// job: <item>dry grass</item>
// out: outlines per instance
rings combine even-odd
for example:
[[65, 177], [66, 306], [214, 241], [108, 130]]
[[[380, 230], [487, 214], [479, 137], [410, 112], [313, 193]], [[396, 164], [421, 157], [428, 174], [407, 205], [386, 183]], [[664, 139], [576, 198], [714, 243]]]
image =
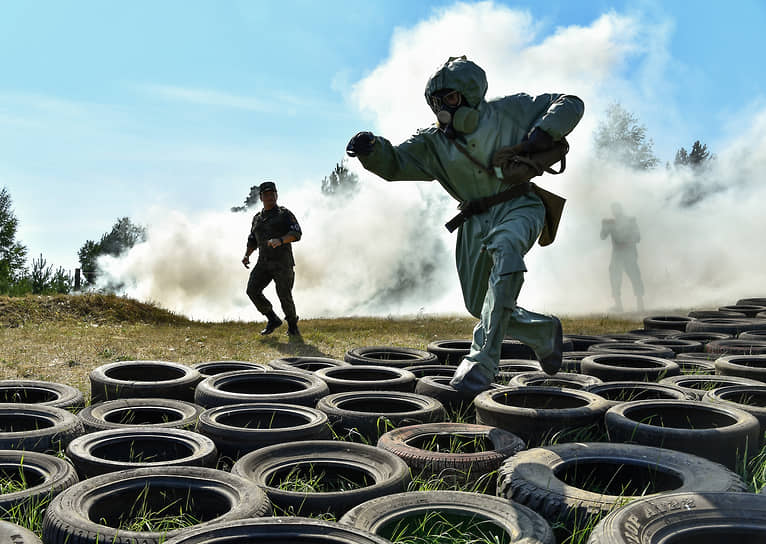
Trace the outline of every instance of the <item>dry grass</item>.
[[[191, 364], [204, 361], [240, 360], [264, 363], [283, 356], [318, 356], [342, 359], [348, 349], [361, 346], [384, 345], [425, 349], [428, 343], [436, 339], [469, 338], [476, 320], [472, 317], [434, 316], [406, 319], [380, 318], [349, 318], [300, 320], [303, 341], [289, 339], [284, 325], [269, 337], [262, 337], [258, 334], [264, 322], [231, 322], [217, 323], [195, 322], [148, 304], [110, 295], [0, 297], [0, 379], [37, 379], [69, 384], [89, 393], [88, 372], [102, 364], [123, 360], [161, 360]], [[603, 317], [562, 319], [565, 332], [595, 334], [626, 331], [641, 327], [640, 318], [616, 320]]]

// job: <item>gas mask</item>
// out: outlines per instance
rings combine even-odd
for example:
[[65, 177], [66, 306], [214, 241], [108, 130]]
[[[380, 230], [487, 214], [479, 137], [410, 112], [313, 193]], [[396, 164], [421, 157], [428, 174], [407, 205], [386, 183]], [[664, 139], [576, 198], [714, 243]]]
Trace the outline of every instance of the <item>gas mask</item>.
[[448, 138], [454, 138], [457, 133], [469, 134], [473, 132], [477, 129], [479, 120], [479, 111], [464, 105], [465, 99], [456, 91], [447, 89], [436, 93], [431, 98], [431, 107], [436, 115], [439, 127], [445, 134]]

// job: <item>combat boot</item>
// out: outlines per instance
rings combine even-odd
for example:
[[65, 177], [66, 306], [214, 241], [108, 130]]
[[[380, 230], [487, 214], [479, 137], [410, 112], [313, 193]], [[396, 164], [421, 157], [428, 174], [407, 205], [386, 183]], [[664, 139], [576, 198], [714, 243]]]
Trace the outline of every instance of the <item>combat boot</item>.
[[265, 315], [268, 319], [266, 326], [260, 333], [262, 335], [268, 335], [278, 328], [282, 324], [282, 320], [272, 311]]
[[545, 357], [539, 359], [542, 368], [545, 373], [549, 375], [554, 375], [560, 370], [563, 358], [563, 334], [561, 322], [557, 317], [553, 316], [554, 324], [554, 328], [553, 349], [552, 353]]
[[288, 328], [287, 333], [291, 336], [300, 336], [300, 332], [297, 325], [298, 317], [293, 318], [295, 319], [286, 319], [288, 324]]

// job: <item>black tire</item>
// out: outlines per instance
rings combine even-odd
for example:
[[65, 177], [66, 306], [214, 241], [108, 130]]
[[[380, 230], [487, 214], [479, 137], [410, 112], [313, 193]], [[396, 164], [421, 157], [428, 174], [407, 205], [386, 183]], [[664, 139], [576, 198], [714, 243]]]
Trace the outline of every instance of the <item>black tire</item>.
[[[504, 339], [501, 346], [501, 359], [523, 359], [536, 360], [537, 356], [532, 348], [525, 344], [517, 340], [508, 339]], [[572, 343], [565, 339], [561, 350], [566, 351], [567, 348], [572, 349]]]
[[589, 386], [602, 383], [602, 380], [595, 376], [590, 376], [582, 374], [570, 373], [558, 373], [554, 375], [550, 375], [543, 372], [524, 372], [512, 378], [508, 385], [512, 386], [531, 387], [555, 387], [582, 390]]
[[747, 318], [754, 318], [757, 314], [761, 312], [766, 311], [766, 306], [762, 305], [744, 304], [737, 304], [735, 305], [724, 306], [719, 308], [720, 311], [729, 312], [735, 312], [744, 314]]
[[271, 370], [266, 372], [252, 371], [239, 371], [224, 373], [207, 378], [199, 383], [195, 392], [195, 403], [206, 408], [233, 404], [252, 403], [283, 403], [314, 406], [319, 399], [329, 393], [329, 388], [325, 382], [313, 374], [305, 371], [296, 371]]
[[67, 448], [66, 454], [75, 467], [81, 480], [98, 475], [128, 469], [153, 467], [160, 470], [170, 466], [191, 466], [214, 467], [218, 457], [214, 442], [209, 438], [195, 432], [179, 429], [144, 427], [130, 429], [113, 429], [89, 433], [73, 440]]
[[582, 374], [598, 377], [605, 382], [616, 381], [656, 381], [662, 378], [680, 374], [680, 366], [672, 360], [664, 358], [652, 356], [612, 353], [595, 353], [581, 360], [581, 370]]
[[676, 329], [653, 329], [636, 329], [627, 332], [635, 334], [645, 335], [657, 338], [665, 338], [675, 334], [680, 331]]
[[718, 354], [744, 355], [753, 355], [766, 354], [766, 341], [742, 339], [727, 339], [712, 341], [705, 345], [705, 350], [707, 353]]
[[[275, 511], [284, 515], [333, 514], [337, 519], [356, 504], [381, 496], [404, 491], [410, 481], [410, 472], [405, 462], [395, 455], [374, 446], [329, 440], [292, 442], [263, 448], [247, 454], [239, 459], [232, 468], [232, 474], [248, 479], [264, 489], [275, 507]], [[301, 479], [310, 473], [318, 483], [326, 475], [329, 486], [336, 485], [338, 481], [352, 482], [351, 488], [331, 491], [298, 491], [280, 488], [288, 477]], [[337, 482], [330, 482], [335, 477]]]
[[[703, 346], [709, 342], [715, 340], [720, 340], [732, 338], [734, 337], [730, 334], [711, 332], [679, 332], [668, 337], [668, 339], [690, 340], [700, 342]], [[681, 353], [677, 353], [678, 356]]]
[[194, 428], [200, 415], [205, 408], [189, 402], [172, 399], [144, 398], [122, 399], [104, 402], [88, 406], [82, 410], [78, 414], [87, 432], [123, 428], [131, 428], [148, 425], [159, 428]]
[[0, 380], [0, 403], [16, 403], [46, 405], [74, 411], [82, 408], [84, 404], [84, 396], [80, 390], [68, 385], [38, 380]]
[[17, 524], [6, 521], [0, 521], [0, 541], [4, 544], [42, 544], [42, 542], [36, 534], [29, 530]]
[[226, 372], [242, 370], [256, 370], [267, 371], [271, 367], [258, 363], [245, 361], [227, 360], [211, 361], [202, 362], [191, 365], [191, 367], [200, 373], [200, 377], [199, 381], [208, 377]]
[[760, 381], [734, 376], [709, 375], [705, 374], [688, 374], [663, 378], [658, 383], [663, 384], [667, 384], [679, 387], [688, 393], [693, 394], [697, 400], [701, 400], [707, 391], [714, 390], [720, 387], [724, 387], [734, 385], [764, 385]]
[[414, 392], [417, 378], [414, 374], [404, 368], [390, 367], [378, 365], [350, 365], [346, 367], [335, 367], [320, 369], [315, 372], [316, 376], [323, 380], [328, 386], [331, 393], [368, 390], [387, 391], [397, 391]]
[[394, 428], [413, 424], [439, 422], [444, 421], [446, 417], [444, 406], [437, 400], [427, 396], [414, 393], [396, 392], [356, 391], [328, 395], [319, 400], [316, 407], [327, 415], [331, 425], [337, 434], [348, 435], [376, 443], [380, 435]]
[[608, 340], [613, 340], [619, 342], [636, 342], [640, 340], [659, 340], [659, 338], [646, 334], [641, 334], [628, 332], [626, 333], [611, 333], [602, 335], [602, 337]]
[[687, 315], [692, 318], [696, 319], [715, 318], [742, 318], [746, 317], [744, 313], [730, 311], [710, 310], [699, 310], [697, 311], [690, 311]]
[[735, 304], [740, 304], [766, 306], [766, 297], [751, 297], [749, 298], [743, 298], [738, 300]]
[[635, 443], [691, 453], [720, 463], [730, 468], [736, 467], [737, 461], [747, 455], [748, 460], [755, 453], [760, 439], [760, 427], [757, 419], [747, 412], [728, 406], [691, 400], [647, 400], [622, 403], [612, 407], [605, 413], [604, 420], [610, 442]]
[[354, 365], [381, 365], [402, 368], [416, 364], [436, 364], [439, 362], [437, 356], [427, 351], [412, 348], [385, 346], [368, 346], [364, 347], [353, 348], [347, 351], [344, 356], [344, 360]]
[[91, 403], [126, 398], [160, 398], [193, 401], [195, 385], [201, 380], [200, 372], [184, 364], [163, 361], [135, 360], [105, 364], [92, 370], [89, 375], [91, 390]]
[[746, 331], [739, 334], [737, 338], [743, 340], [751, 340], [766, 341], [766, 330], [756, 330], [752, 331]]
[[[483, 480], [488, 482], [488, 476], [494, 473], [505, 459], [527, 447], [523, 440], [510, 432], [491, 426], [460, 423], [432, 423], [403, 427], [384, 433], [378, 441], [377, 446], [396, 455], [405, 461], [413, 473], [427, 480], [434, 476], [439, 480], [455, 485], [465, 486]], [[468, 444], [467, 451], [454, 451], [464, 444]]]
[[584, 443], [564, 443], [523, 451], [506, 460], [499, 469], [497, 495], [530, 507], [552, 523], [561, 523], [570, 528], [574, 525], [585, 527], [589, 519], [597, 518], [629, 501], [644, 495], [654, 496], [673, 491], [746, 491], [747, 487], [738, 474], [716, 463], [695, 455], [654, 447], [630, 444], [614, 444], [599, 442]]
[[654, 544], [662, 542], [709, 544], [726, 542], [737, 543], [755, 543], [766, 542], [766, 497], [748, 493], [671, 493], [638, 499], [620, 509], [614, 511], [600, 521], [593, 530], [587, 544]]
[[607, 342], [617, 342], [614, 340], [603, 336], [575, 334], [568, 334], [563, 336], [563, 340], [572, 342], [572, 350], [568, 351], [586, 351], [591, 345], [604, 343]]
[[106, 542], [120, 544], [139, 542], [147, 544], [159, 544], [167, 539], [184, 533], [189, 528], [183, 528], [164, 531], [134, 531], [118, 528], [120, 518], [136, 518], [135, 508], [145, 507], [151, 512], [184, 510], [198, 521], [195, 527], [202, 528], [217, 522], [265, 516], [271, 513], [271, 506], [265, 492], [247, 479], [216, 469], [201, 467], [167, 467], [162, 469], [144, 468], [113, 472], [93, 477], [74, 485], [54, 498], [44, 515], [42, 527], [42, 539], [47, 544], [94, 544]]
[[427, 351], [435, 355], [438, 359], [439, 363], [443, 364], [458, 365], [465, 355], [469, 353], [472, 341], [463, 339], [448, 339], [444, 340], [438, 340], [430, 342], [427, 346]]
[[672, 359], [676, 356], [672, 349], [659, 346], [650, 345], [633, 342], [611, 342], [591, 345], [587, 350], [593, 353], [614, 353], [636, 355], [642, 355], [670, 359]]
[[628, 402], [638, 400], [656, 400], [660, 399], [675, 400], [695, 400], [696, 396], [678, 387], [666, 384], [662, 384], [640, 381], [611, 381], [606, 383], [590, 386], [584, 390], [598, 395], [606, 399], [610, 407], [623, 402]]
[[419, 379], [428, 376], [453, 376], [455, 371], [458, 367], [456, 365], [434, 364], [429, 365], [414, 365], [409, 367], [405, 367], [405, 369], [411, 372]]
[[752, 330], [762, 330], [766, 329], [766, 319], [728, 318], [704, 318], [695, 320], [689, 323], [686, 330], [688, 332], [717, 332], [735, 335]]
[[47, 504], [48, 500], [79, 481], [73, 466], [63, 459], [50, 455], [37, 452], [25, 451], [0, 450], [0, 475], [4, 481], [24, 482], [25, 488], [20, 490], [0, 494], [0, 516], [8, 519], [14, 509], [33, 511]]
[[726, 376], [735, 376], [759, 381], [766, 384], [766, 355], [763, 354], [759, 355], [731, 355], [719, 357], [714, 363], [716, 374]]
[[20, 450], [56, 453], [64, 448], [76, 437], [85, 433], [82, 423], [78, 417], [65, 409], [35, 404], [9, 404], [0, 404], [0, 450]]
[[221, 406], [208, 409], [200, 414], [197, 431], [213, 439], [221, 455], [237, 460], [243, 454], [271, 445], [302, 440], [321, 440], [333, 438], [326, 414], [317, 409], [298, 405], [260, 403], [262, 404], [244, 404]]
[[[352, 509], [340, 519], [340, 525], [348, 525], [392, 539], [395, 533], [412, 534], [420, 524], [425, 524], [424, 532], [430, 530], [428, 521], [454, 517], [464, 524], [459, 529], [465, 538], [464, 542], [515, 542], [527, 544], [556, 544], [551, 527], [543, 518], [527, 507], [496, 497], [475, 493], [456, 491], [415, 491], [394, 494], [365, 502]], [[446, 535], [451, 542], [454, 535]]]
[[664, 330], [668, 329], [681, 331], [685, 331], [688, 323], [694, 320], [688, 316], [666, 315], [661, 316], [654, 316], [643, 318], [644, 330], [650, 330], [655, 329]]
[[297, 356], [293, 357], [285, 357], [269, 361], [268, 365], [274, 369], [281, 370], [300, 370], [312, 372], [325, 368], [351, 366], [350, 363], [337, 359], [322, 357], [314, 357]]
[[[696, 352], [700, 352], [704, 350], [704, 345], [700, 342], [695, 340], [674, 338], [663, 338], [661, 339], [652, 339], [638, 340], [637, 343], [645, 345], [657, 346], [670, 349], [674, 352], [675, 356], [681, 353]], [[680, 333], [684, 335], [688, 333]]]
[[745, 411], [753, 415], [759, 420], [761, 432], [761, 444], [766, 436], [766, 385], [758, 386], [737, 385], [735, 386], [722, 387], [715, 390], [706, 392], [703, 398], [703, 402], [711, 402], [715, 403], [719, 402]]
[[311, 544], [391, 544], [387, 539], [347, 526], [341, 525], [335, 522], [299, 517], [273, 517], [241, 520], [214, 524], [204, 528], [188, 528], [174, 538], [166, 540], [164, 544], [205, 544], [231, 542], [248, 542], [296, 544], [300, 543]]
[[606, 400], [595, 394], [573, 389], [542, 387], [517, 387], [509, 386], [482, 392], [474, 400], [477, 417], [477, 423], [498, 427], [518, 435], [527, 442], [537, 443], [560, 431], [589, 426], [600, 421], [608, 407]]

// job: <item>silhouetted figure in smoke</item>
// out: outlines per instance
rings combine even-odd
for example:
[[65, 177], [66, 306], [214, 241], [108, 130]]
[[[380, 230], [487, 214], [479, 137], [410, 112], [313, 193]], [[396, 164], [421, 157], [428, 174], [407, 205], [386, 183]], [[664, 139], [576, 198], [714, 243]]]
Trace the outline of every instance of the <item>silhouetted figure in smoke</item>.
[[471, 350], [459, 365], [450, 383], [461, 391], [472, 393], [487, 389], [497, 374], [502, 344], [505, 334], [532, 346], [546, 372], [552, 375], [559, 370], [562, 358], [562, 329], [558, 317], [529, 312], [516, 304], [526, 269], [523, 258], [539, 237], [542, 245], [552, 242], [556, 229], [549, 229], [549, 220], [559, 219], [548, 211], [539, 191], [526, 181], [510, 185], [492, 166], [499, 151], [518, 145], [524, 154], [552, 150], [578, 123], [584, 111], [583, 102], [575, 96], [562, 94], [542, 94], [535, 97], [522, 93], [490, 100], [484, 99], [488, 86], [484, 69], [463, 57], [451, 57], [428, 81], [424, 97], [438, 120], [437, 124], [421, 130], [399, 145], [392, 145], [386, 138], [360, 131], [347, 145], [347, 154], [358, 157], [366, 169], [389, 181], [406, 180], [438, 181], [450, 195], [461, 203], [461, 215], [450, 221], [457, 229], [456, 261], [466, 307], [471, 314], [481, 320], [474, 329]]
[[613, 249], [609, 269], [612, 292], [615, 303], [613, 311], [618, 312], [623, 312], [621, 296], [622, 275], [624, 271], [630, 280], [637, 300], [637, 311], [644, 311], [643, 299], [644, 288], [638, 263], [637, 245], [640, 240], [640, 234], [637, 223], [636, 218], [624, 214], [622, 207], [619, 203], [613, 203], [611, 207], [614, 218], [606, 218], [602, 220], [602, 226], [600, 235], [602, 240], [611, 235]]
[[298, 319], [292, 295], [292, 290], [294, 283], [294, 260], [290, 243], [300, 240], [302, 232], [295, 216], [286, 208], [277, 205], [277, 191], [274, 182], [266, 181], [259, 186], [259, 196], [264, 208], [254, 216], [250, 233], [247, 240], [247, 248], [242, 262], [247, 269], [250, 263], [249, 258], [253, 251], [258, 250], [258, 259], [250, 275], [246, 292], [258, 311], [267, 316], [268, 322], [260, 334], [269, 335], [282, 324], [281, 319], [274, 313], [272, 305], [263, 294], [263, 289], [273, 280], [288, 326], [288, 334], [292, 336], [300, 336], [297, 324]]

